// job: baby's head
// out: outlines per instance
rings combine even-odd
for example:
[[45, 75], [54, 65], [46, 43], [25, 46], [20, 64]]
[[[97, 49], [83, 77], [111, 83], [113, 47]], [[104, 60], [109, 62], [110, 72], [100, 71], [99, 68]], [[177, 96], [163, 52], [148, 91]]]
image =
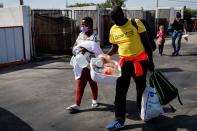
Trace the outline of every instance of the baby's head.
[[162, 25], [160, 25], [159, 28], [160, 31], [164, 31], [164, 26]]

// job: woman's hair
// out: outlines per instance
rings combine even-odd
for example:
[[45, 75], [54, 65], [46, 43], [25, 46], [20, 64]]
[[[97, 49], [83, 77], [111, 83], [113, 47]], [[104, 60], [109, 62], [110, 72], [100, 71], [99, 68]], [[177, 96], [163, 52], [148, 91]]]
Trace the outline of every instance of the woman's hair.
[[159, 28], [160, 30], [161, 28], [164, 29], [164, 25], [160, 25]]
[[88, 25], [93, 26], [93, 19], [90, 17], [85, 17], [81, 20], [85, 20], [85, 21]]
[[179, 12], [177, 12], [176, 15], [177, 18], [181, 18], [181, 13]]

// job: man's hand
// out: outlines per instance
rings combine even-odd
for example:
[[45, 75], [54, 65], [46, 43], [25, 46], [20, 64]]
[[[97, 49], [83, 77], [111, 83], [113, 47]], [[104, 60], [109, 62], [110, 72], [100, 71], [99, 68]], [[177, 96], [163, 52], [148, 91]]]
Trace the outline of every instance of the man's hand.
[[117, 52], [118, 50], [118, 45], [114, 44], [111, 44], [111, 46], [110, 50], [106, 53], [111, 56]]
[[155, 67], [154, 63], [152, 62], [154, 61], [149, 61], [148, 68], [151, 72], [153, 72]]

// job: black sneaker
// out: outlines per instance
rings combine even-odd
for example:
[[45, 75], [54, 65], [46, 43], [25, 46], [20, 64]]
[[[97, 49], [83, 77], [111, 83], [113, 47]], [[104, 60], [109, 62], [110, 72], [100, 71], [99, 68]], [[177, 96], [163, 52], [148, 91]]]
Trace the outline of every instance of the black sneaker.
[[172, 54], [172, 56], [175, 56], [176, 52], [175, 50]]
[[179, 53], [177, 52], [176, 51], [175, 56], [179, 56]]

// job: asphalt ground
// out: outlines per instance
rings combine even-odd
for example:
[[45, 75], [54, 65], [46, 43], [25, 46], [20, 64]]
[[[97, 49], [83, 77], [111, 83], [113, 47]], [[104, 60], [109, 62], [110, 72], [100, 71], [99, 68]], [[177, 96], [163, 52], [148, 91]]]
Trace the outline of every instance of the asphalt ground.
[[[88, 84], [85, 90], [81, 105], [81, 112], [76, 114], [70, 114], [65, 108], [74, 103], [75, 91], [75, 82], [72, 68], [69, 64], [69, 57], [62, 56], [64, 57], [57, 57], [40, 61], [28, 63], [28, 64], [5, 68], [0, 68], [0, 131], [104, 131], [106, 130], [105, 126], [111, 122], [114, 118], [114, 105], [113, 105], [115, 93], [115, 84], [109, 85], [98, 83], [99, 89], [99, 98], [100, 106], [95, 109], [91, 109], [91, 92]], [[164, 55], [160, 56], [156, 50], [154, 53], [154, 58], [156, 69], [162, 71], [165, 76], [172, 82], [175, 84], [179, 91], [183, 104], [181, 106], [176, 98], [171, 103], [177, 111], [171, 112], [169, 105], [163, 106], [165, 112], [159, 117], [147, 123], [143, 122], [139, 117], [137, 112], [135, 99], [136, 95], [135, 85], [132, 79], [131, 84], [127, 96], [127, 110], [125, 126], [123, 130], [146, 131], [197, 131], [197, 68], [197, 34], [194, 33], [189, 36], [189, 41], [182, 40], [182, 46], [180, 56], [171, 56], [172, 48], [170, 38], [166, 41], [164, 49]], [[113, 59], [117, 59], [116, 55]]]

